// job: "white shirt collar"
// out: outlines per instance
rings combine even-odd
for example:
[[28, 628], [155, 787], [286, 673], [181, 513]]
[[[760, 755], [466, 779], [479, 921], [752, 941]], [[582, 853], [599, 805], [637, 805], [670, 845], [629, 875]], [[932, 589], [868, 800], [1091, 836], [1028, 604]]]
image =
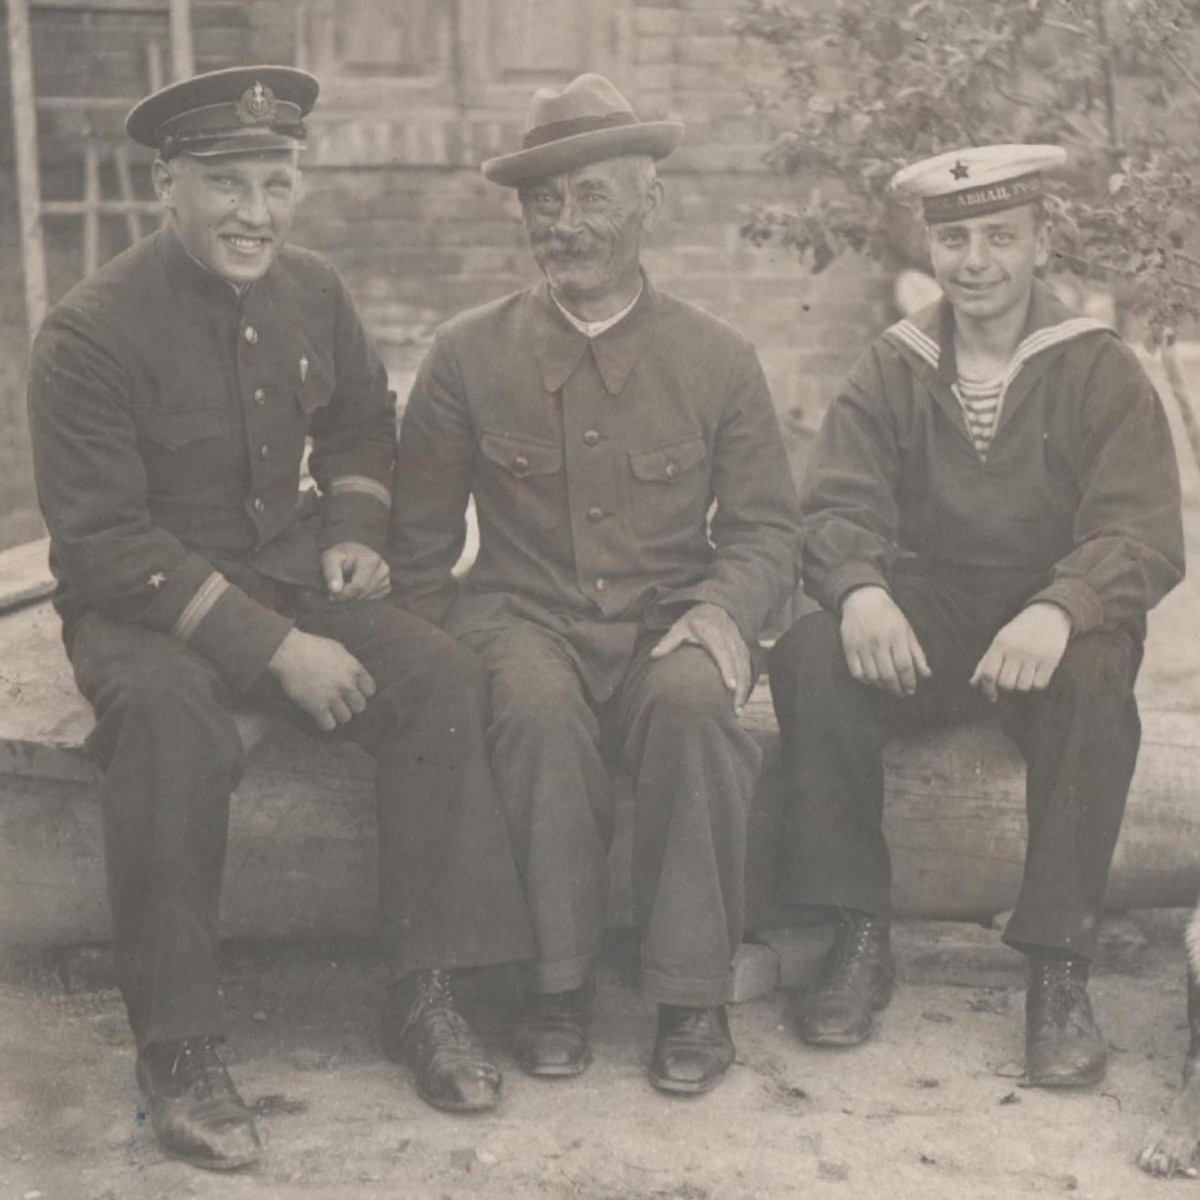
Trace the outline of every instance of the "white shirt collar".
[[572, 326], [589, 338], [595, 338], [619, 322], [632, 311], [640, 298], [644, 287], [644, 282], [639, 279], [639, 287], [637, 293], [629, 304], [612, 316], [596, 321], [584, 321], [564, 307], [552, 290], [550, 294], [556, 305]]

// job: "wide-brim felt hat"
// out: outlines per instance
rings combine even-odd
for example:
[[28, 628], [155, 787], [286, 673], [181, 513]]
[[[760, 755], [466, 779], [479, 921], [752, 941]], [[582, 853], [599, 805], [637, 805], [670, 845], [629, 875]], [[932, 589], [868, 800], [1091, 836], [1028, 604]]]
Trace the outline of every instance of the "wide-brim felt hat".
[[578, 76], [559, 93], [549, 88], [538, 89], [532, 100], [522, 150], [485, 160], [480, 167], [486, 179], [505, 186], [516, 186], [530, 179], [564, 173], [592, 162], [621, 156], [645, 154], [658, 161], [671, 153], [681, 142], [685, 128], [677, 121], [642, 122], [615, 86], [603, 76], [590, 73]]
[[319, 92], [319, 81], [309, 73], [288, 66], [254, 65], [213, 71], [171, 84], [140, 101], [126, 116], [125, 128], [131, 139], [157, 150], [165, 159], [180, 153], [199, 157], [296, 149], [304, 144], [305, 130], [303, 119], [311, 110]]

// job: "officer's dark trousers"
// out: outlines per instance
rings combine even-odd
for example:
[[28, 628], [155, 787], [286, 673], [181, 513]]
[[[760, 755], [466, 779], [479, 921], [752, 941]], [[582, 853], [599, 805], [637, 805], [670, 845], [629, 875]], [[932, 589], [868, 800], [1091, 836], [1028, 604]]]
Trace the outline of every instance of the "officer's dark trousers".
[[[770, 664], [771, 687], [781, 731], [789, 793], [783, 824], [779, 880], [781, 898], [790, 904], [838, 906], [883, 915], [889, 913], [890, 858], [882, 830], [884, 786], [881, 752], [891, 734], [962, 721], [994, 710], [967, 682], [994, 635], [1045, 581], [998, 571], [928, 573], [912, 569], [897, 572], [891, 590], [922, 644], [933, 673], [911, 698], [899, 699], [850, 677], [840, 639], [839, 618], [824, 610], [801, 618], [775, 647]], [[1093, 957], [1105, 887], [1139, 746], [1140, 724], [1132, 690], [1143, 650], [1140, 630], [1122, 625], [1073, 636], [1047, 690], [999, 702], [1004, 728], [1026, 757], [1028, 841], [1023, 886], [1004, 937], [1010, 944]]]
[[[232, 698], [212, 665], [170, 637], [89, 613], [70, 630], [69, 651], [80, 688], [97, 713], [92, 749], [105, 769], [102, 786], [107, 873], [119, 980], [138, 1045], [222, 1032], [224, 1023], [217, 992], [218, 906], [231, 795], [243, 768], [243, 749], [228, 706]], [[341, 732], [376, 756], [382, 938], [389, 967], [397, 976], [428, 967], [466, 966], [532, 958], [532, 941], [504, 819], [486, 757], [487, 675], [474, 655], [425, 622], [384, 601], [322, 606], [299, 619], [301, 629], [339, 640], [372, 674], [378, 694]], [[282, 696], [270, 675], [264, 677], [250, 698], [287, 712], [320, 737], [312, 721]]]
[[642, 992], [662, 1004], [709, 1006], [728, 1000], [732, 956], [740, 943], [744, 918], [744, 862], [747, 816], [761, 755], [756, 742], [737, 724], [730, 697], [706, 652], [687, 645], [656, 661], [649, 656], [662, 633], [643, 636], [615, 695], [601, 705], [589, 696], [568, 650], [557, 637], [528, 622], [514, 622], [505, 629], [465, 635], [491, 669], [493, 721], [490, 732], [493, 768], [508, 814], [538, 946], [532, 988], [544, 992], [567, 991], [584, 983], [601, 945], [608, 877], [607, 855], [614, 831], [614, 800], [602, 748], [632, 774], [635, 794], [633, 884], [635, 919], [642, 934], [640, 980]]

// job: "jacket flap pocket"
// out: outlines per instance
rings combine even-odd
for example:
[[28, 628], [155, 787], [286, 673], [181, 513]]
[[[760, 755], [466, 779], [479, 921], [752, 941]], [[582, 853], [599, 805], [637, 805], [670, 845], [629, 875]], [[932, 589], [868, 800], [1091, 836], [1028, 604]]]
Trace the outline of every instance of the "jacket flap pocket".
[[562, 468], [563, 452], [561, 447], [498, 434], [484, 433], [481, 438], [480, 447], [485, 457], [518, 477], [544, 475], [556, 473]]
[[631, 469], [638, 480], [653, 482], [672, 482], [682, 474], [702, 463], [707, 456], [707, 447], [703, 437], [693, 436], [653, 450], [630, 454]]
[[333, 367], [314, 351], [310, 350], [299, 359], [296, 368], [296, 378], [295, 393], [297, 402], [304, 413], [311, 414], [316, 410], [329, 404], [333, 394], [335, 381]]
[[133, 410], [133, 418], [139, 437], [149, 440], [172, 450], [177, 450], [191, 442], [219, 435], [221, 431], [221, 414], [219, 409], [181, 410], [138, 408]]

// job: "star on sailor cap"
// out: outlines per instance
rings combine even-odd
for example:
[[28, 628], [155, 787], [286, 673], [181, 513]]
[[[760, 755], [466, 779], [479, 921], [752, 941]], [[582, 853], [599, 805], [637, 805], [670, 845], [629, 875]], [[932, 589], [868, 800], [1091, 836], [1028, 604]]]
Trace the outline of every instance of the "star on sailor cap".
[[1061, 166], [1066, 160], [1066, 152], [1061, 147], [1044, 144], [997, 144], [953, 150], [918, 162], [899, 170], [891, 181], [892, 187], [901, 194], [921, 199], [926, 220], [934, 223], [977, 216], [1032, 202], [1044, 195], [1042, 172]]
[[166, 575], [161, 572], [156, 572], [151, 575], [147, 581], [148, 586], [156, 590], [162, 587], [166, 582]]

